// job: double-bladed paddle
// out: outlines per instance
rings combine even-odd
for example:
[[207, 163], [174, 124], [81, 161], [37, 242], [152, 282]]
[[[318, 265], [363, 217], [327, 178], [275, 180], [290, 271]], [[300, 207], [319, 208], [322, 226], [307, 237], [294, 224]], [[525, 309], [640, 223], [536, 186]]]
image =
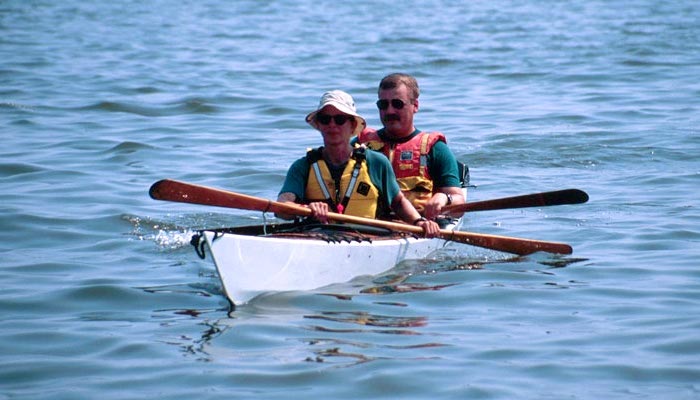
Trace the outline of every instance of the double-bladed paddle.
[[530, 194], [490, 200], [471, 202], [443, 207], [442, 211], [447, 212], [466, 212], [518, 208], [549, 206], [572, 204], [579, 204], [587, 202], [589, 198], [587, 193], [578, 189], [566, 189], [564, 190], [554, 191]]
[[[209, 187], [179, 181], [164, 179], [153, 184], [150, 189], [149, 194], [154, 199], [204, 205], [278, 213], [301, 216], [309, 216], [313, 213], [306, 206], [279, 202]], [[526, 255], [541, 251], [562, 254], [572, 254], [572, 248], [568, 244], [475, 233], [459, 231], [441, 230], [439, 237], [445, 240], [451, 240], [476, 246], [519, 255]], [[418, 234], [422, 234], [423, 230], [419, 227], [401, 223], [371, 219], [329, 212], [329, 219], [339, 222], [353, 223]]]

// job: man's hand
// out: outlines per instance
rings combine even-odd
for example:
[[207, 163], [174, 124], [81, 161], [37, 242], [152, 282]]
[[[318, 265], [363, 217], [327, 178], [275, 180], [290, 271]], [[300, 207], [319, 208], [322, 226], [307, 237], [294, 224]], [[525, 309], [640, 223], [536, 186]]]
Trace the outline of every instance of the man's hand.
[[[434, 194], [429, 201], [425, 204], [423, 214], [427, 219], [434, 219], [443, 214], [442, 211], [443, 207], [454, 204], [463, 204], [465, 200], [460, 188], [442, 188], [447, 190], [445, 191], [441, 191]], [[458, 217], [462, 216], [461, 215], [452, 215]]]

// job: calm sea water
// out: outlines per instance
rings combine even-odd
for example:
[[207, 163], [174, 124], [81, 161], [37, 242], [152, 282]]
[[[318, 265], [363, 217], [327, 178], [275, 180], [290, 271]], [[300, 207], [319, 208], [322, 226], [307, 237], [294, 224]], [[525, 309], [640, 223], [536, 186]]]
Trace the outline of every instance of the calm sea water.
[[[361, 0], [349, 3], [229, 1], [140, 2], [18, 1], [0, 2], [0, 197], [0, 316], [0, 399], [289, 398], [619, 399], [700, 399], [700, 95], [700, 3], [696, 1], [428, 1], [415, 4]], [[211, 260], [199, 260], [188, 242], [198, 228], [259, 223], [262, 215], [250, 212], [153, 201], [146, 192], [153, 182], [168, 177], [274, 199], [290, 163], [321, 138], [303, 120], [323, 91], [339, 88], [352, 93], [371, 126], [379, 126], [374, 102], [380, 77], [395, 70], [414, 73], [422, 86], [419, 128], [444, 131], [456, 156], [471, 165], [472, 201], [574, 187], [587, 191], [592, 199], [583, 205], [473, 213], [466, 219], [465, 230], [571, 243], [575, 254], [565, 257], [542, 254], [518, 258], [456, 244], [428, 259], [407, 261], [381, 276], [360, 278], [317, 291], [265, 294], [230, 314]]]

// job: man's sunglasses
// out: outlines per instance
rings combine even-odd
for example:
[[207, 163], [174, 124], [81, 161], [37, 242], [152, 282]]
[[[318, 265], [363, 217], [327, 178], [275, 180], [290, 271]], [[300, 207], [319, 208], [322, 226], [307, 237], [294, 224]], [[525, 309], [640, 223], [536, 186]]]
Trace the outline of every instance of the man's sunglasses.
[[336, 125], [342, 125], [346, 123], [351, 117], [347, 115], [341, 114], [333, 115], [333, 116], [326, 114], [322, 114], [318, 113], [320, 114], [316, 114], [316, 119], [320, 124], [324, 125], [328, 125], [333, 119]]
[[376, 102], [378, 109], [383, 110], [384, 110], [388, 109], [389, 103], [395, 109], [399, 110], [403, 108], [407, 103], [400, 99], [393, 99], [391, 100], [381, 99]]

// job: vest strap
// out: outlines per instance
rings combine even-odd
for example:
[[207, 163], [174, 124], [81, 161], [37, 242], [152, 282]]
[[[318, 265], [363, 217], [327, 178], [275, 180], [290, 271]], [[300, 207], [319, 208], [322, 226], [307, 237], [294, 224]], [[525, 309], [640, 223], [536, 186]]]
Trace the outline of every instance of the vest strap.
[[429, 133], [424, 133], [421, 139], [420, 152], [420, 164], [419, 168], [421, 176], [426, 176], [426, 170], [428, 162], [428, 141], [430, 137]]
[[338, 209], [341, 214], [345, 208], [346, 208], [352, 194], [357, 184], [357, 179], [359, 175], [363, 159], [359, 160], [355, 160], [355, 162], [350, 182], [349, 183], [344, 196]]
[[325, 183], [317, 161], [312, 164], [312, 168], [316, 177], [317, 181], [318, 181], [322, 192], [326, 201], [330, 201], [331, 200], [331, 196], [330, 192]]

